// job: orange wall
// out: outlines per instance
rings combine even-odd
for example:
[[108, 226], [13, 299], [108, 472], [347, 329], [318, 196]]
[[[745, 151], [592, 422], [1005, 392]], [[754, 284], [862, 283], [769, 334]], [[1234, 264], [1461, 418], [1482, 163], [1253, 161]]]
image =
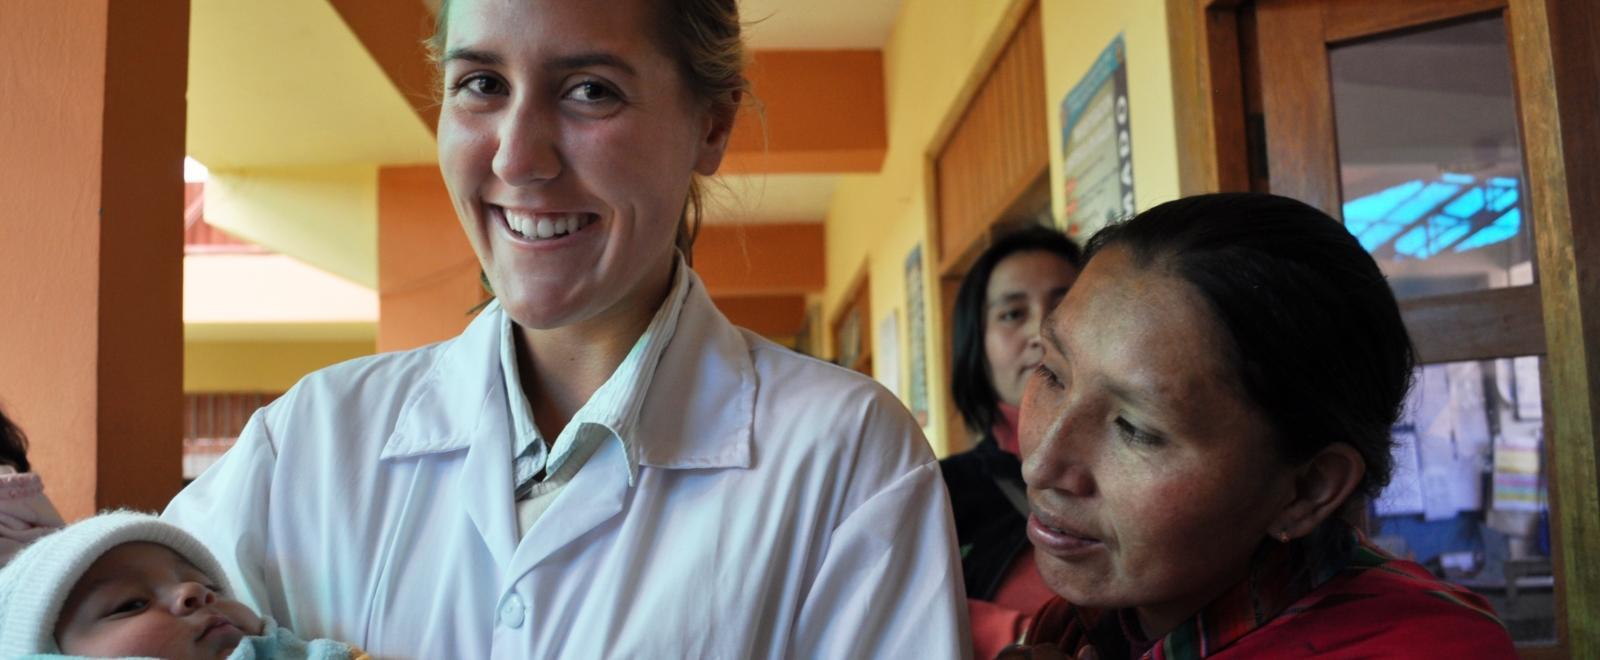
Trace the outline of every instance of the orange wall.
[[694, 268], [714, 295], [802, 294], [821, 291], [825, 285], [825, 235], [822, 223], [796, 223], [792, 224], [704, 225], [694, 245]]
[[5, 199], [5, 233], [0, 246], [0, 309], [11, 322], [0, 322], [0, 399], [32, 439], [31, 458], [63, 514], [71, 520], [112, 505], [159, 509], [181, 485], [182, 331], [181, 321], [182, 179], [188, 15], [187, 0], [129, 3], [104, 0], [6, 0], [0, 10], [0, 142], [0, 199]]
[[[805, 295], [772, 295], [768, 296], [717, 296], [713, 300], [716, 307], [735, 324], [771, 339], [790, 339], [805, 329], [807, 306]], [[792, 340], [785, 344], [792, 345]]]
[[378, 191], [379, 324], [377, 348], [380, 352], [412, 348], [452, 337], [471, 321], [467, 311], [484, 298], [477, 259], [466, 240], [436, 165], [421, 166], [380, 168]]
[[746, 104], [736, 122], [722, 170], [726, 173], [773, 172], [877, 172], [882, 166], [887, 147], [882, 52], [873, 50], [847, 50], [839, 51], [756, 51], [748, 73], [757, 104]]

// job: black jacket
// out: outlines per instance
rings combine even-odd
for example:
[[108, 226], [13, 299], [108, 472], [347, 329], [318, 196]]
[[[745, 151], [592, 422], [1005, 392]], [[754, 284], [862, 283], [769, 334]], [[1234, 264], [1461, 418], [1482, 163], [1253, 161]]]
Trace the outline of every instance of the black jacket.
[[957, 532], [968, 598], [992, 601], [1009, 567], [1019, 554], [1030, 549], [1026, 533], [1026, 518], [1002, 488], [1000, 481], [1015, 485], [1014, 493], [1026, 493], [1018, 458], [1000, 449], [993, 436], [987, 435], [974, 449], [942, 459], [940, 465], [950, 496]]

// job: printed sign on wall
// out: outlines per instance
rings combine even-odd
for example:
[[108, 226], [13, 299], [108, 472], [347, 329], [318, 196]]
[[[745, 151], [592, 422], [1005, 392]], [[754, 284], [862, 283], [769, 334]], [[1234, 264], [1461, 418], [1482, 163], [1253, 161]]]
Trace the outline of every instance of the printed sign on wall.
[[921, 245], [917, 244], [908, 255], [905, 268], [906, 278], [905, 290], [907, 298], [906, 311], [910, 344], [908, 354], [909, 361], [908, 406], [919, 424], [926, 427], [929, 421], [927, 374], [925, 312], [926, 308]]
[[1061, 106], [1063, 132], [1065, 228], [1068, 235], [1081, 241], [1106, 224], [1134, 214], [1135, 205], [1131, 139], [1131, 126], [1126, 67], [1126, 54], [1123, 37], [1119, 34], [1096, 60], [1088, 72], [1067, 95]]

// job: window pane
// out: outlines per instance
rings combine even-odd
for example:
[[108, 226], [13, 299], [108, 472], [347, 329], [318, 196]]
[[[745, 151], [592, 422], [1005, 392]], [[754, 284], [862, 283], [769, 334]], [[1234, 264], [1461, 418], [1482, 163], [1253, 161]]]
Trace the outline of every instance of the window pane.
[[1528, 217], [1509, 54], [1503, 18], [1495, 16], [1337, 47], [1329, 50], [1343, 197], [1343, 214], [1347, 227], [1377, 259], [1400, 298], [1411, 298], [1533, 283], [1533, 247]]
[[1518, 642], [1555, 641], [1555, 609], [1540, 381], [1539, 356], [1428, 365], [1418, 369], [1403, 419], [1393, 429], [1395, 468], [1392, 483], [1373, 504], [1373, 540], [1397, 555], [1415, 560], [1443, 578], [1468, 587], [1488, 599]]

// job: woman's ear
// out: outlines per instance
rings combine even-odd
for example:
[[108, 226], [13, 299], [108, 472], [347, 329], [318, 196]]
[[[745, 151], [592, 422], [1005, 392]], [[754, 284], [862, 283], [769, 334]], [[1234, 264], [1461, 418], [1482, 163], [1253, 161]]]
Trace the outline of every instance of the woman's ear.
[[694, 168], [695, 172], [703, 176], [710, 176], [716, 173], [726, 152], [736, 117], [743, 98], [743, 92], [735, 92], [734, 101], [731, 107], [723, 108], [714, 105], [706, 110], [702, 136]]
[[1294, 484], [1294, 498], [1280, 513], [1268, 532], [1269, 536], [1280, 541], [1308, 536], [1327, 518], [1338, 514], [1362, 480], [1365, 470], [1365, 461], [1354, 447], [1345, 443], [1333, 443], [1319, 451], [1315, 456], [1295, 469]]

